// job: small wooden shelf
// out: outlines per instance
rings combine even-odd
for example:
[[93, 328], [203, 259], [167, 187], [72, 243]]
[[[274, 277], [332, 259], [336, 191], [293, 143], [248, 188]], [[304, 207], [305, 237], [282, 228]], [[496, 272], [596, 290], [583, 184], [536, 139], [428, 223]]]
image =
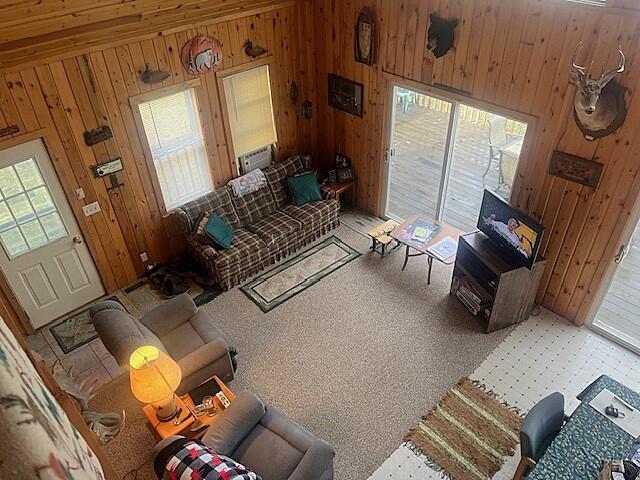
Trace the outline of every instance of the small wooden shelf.
[[539, 256], [536, 260], [532, 269], [512, 264], [499, 255], [499, 250], [495, 249], [486, 235], [478, 231], [460, 236], [451, 288], [451, 293], [455, 294], [454, 288], [455, 278], [466, 280], [470, 287], [483, 301], [481, 311], [475, 315], [487, 333], [524, 321], [530, 315], [547, 260]]

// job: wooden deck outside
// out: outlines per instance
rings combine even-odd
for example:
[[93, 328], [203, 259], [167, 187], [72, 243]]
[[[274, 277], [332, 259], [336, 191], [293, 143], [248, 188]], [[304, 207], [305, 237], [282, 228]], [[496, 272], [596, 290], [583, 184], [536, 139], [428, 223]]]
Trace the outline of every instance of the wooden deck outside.
[[[403, 114], [401, 108], [397, 109], [394, 140], [395, 156], [391, 169], [387, 215], [399, 218], [405, 218], [414, 213], [434, 215], [440, 183], [449, 113], [413, 105]], [[492, 191], [498, 187], [498, 164], [495, 159], [483, 185], [482, 177], [489, 160], [489, 127], [483, 122], [474, 122], [461, 119], [458, 125], [443, 216], [443, 220], [464, 231], [474, 230], [485, 186]], [[497, 193], [508, 197], [510, 192], [504, 186]]]
[[626, 257], [617, 269], [612, 282], [597, 315], [597, 320], [621, 332], [634, 339], [636, 344], [640, 347], [640, 289], [640, 235], [636, 234]]

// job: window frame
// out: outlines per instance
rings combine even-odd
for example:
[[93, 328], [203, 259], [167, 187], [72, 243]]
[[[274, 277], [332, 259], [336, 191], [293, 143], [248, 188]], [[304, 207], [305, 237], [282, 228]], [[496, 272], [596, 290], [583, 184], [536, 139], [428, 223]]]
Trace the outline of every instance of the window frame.
[[211, 187], [211, 191], [215, 191], [218, 185], [215, 180], [213, 163], [209, 152], [213, 151], [209, 137], [210, 114], [206, 97], [203, 91], [200, 79], [196, 78], [170, 86], [156, 89], [142, 94], [130, 97], [129, 101], [140, 140], [147, 167], [149, 171], [154, 191], [163, 217], [168, 217], [174, 209], [180, 208], [180, 205], [168, 209], [164, 198], [152, 152], [143, 123], [142, 117], [139, 109], [139, 105], [188, 90], [193, 90], [194, 98], [194, 113], [198, 119], [198, 125], [206, 159], [206, 167]]
[[220, 70], [216, 72], [219, 95], [221, 105], [222, 117], [226, 139], [228, 153], [233, 165], [234, 172], [234, 176], [238, 176], [241, 168], [238, 164], [238, 158], [235, 152], [231, 128], [229, 113], [224, 85], [225, 78], [264, 66], [268, 66], [271, 100], [273, 117], [276, 134], [276, 146], [281, 137], [277, 120], [277, 114], [276, 97], [274, 94], [274, 86], [278, 80], [277, 74], [273, 66], [273, 56], [269, 55], [261, 59], [252, 61], [244, 64]]

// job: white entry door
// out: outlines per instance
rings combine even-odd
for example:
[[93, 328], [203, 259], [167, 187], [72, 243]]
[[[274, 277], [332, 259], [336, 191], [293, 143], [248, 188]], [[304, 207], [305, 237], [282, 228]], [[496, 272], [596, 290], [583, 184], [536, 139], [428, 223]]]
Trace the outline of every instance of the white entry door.
[[43, 142], [39, 139], [0, 151], [0, 265], [18, 300], [29, 317], [34, 328], [40, 327], [104, 294], [104, 290], [93, 262], [55, 172]]

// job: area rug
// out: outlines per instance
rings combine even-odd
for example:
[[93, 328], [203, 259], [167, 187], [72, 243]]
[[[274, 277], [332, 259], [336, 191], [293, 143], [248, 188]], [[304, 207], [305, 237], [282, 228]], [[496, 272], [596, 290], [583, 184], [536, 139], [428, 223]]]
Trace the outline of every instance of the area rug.
[[[98, 337], [98, 335], [91, 321], [89, 314], [89, 310], [91, 305], [78, 313], [51, 327], [50, 330], [56, 341], [64, 353], [67, 354], [74, 350]], [[118, 297], [114, 296], [105, 300], [112, 300], [121, 303]]]
[[332, 236], [304, 251], [295, 257], [277, 266], [256, 278], [241, 288], [242, 292], [247, 296], [266, 313], [272, 310], [318, 282], [333, 272], [360, 256], [359, 252], [335, 236]]
[[417, 426], [406, 435], [405, 440], [420, 453], [427, 457], [429, 466], [443, 473], [446, 477], [457, 480], [484, 480], [492, 478], [500, 469], [506, 457], [514, 454], [514, 450], [519, 441], [519, 434], [522, 418], [509, 407], [502, 404], [466, 377], [464, 378], [428, 413], [419, 421]]

